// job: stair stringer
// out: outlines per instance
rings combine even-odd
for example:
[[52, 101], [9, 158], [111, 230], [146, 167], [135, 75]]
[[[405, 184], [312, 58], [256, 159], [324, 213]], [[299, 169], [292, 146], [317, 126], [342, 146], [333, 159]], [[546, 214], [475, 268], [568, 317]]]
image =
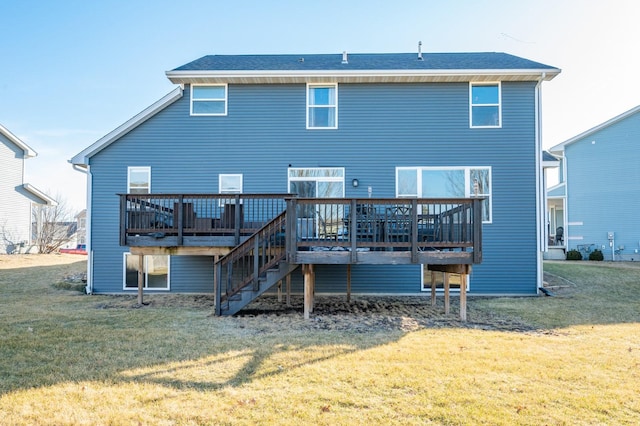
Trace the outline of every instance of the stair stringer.
[[221, 306], [221, 315], [229, 316], [235, 314], [250, 303], [287, 276], [300, 266], [299, 264], [292, 264], [282, 261], [275, 268], [269, 269], [266, 273], [259, 277], [257, 284], [246, 286], [236, 294], [223, 301], [226, 306]]

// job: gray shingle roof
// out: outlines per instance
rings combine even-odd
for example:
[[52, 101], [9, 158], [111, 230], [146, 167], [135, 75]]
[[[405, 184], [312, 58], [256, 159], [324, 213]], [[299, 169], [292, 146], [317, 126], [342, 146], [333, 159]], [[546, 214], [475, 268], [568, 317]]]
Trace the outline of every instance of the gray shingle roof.
[[557, 68], [505, 53], [493, 52], [483, 52], [481, 53], [428, 53], [422, 55], [423, 59], [419, 59], [417, 53], [398, 53], [366, 54], [358, 53], [348, 54], [348, 63], [343, 63], [343, 54], [298, 54], [276, 55], [208, 55], [177, 68], [172, 71], [243, 71], [262, 70], [285, 71], [355, 70], [546, 70]]

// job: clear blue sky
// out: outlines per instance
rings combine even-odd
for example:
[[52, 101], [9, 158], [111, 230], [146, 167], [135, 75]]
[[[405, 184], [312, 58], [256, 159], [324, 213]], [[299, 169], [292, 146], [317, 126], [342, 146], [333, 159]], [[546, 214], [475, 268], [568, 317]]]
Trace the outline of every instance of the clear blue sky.
[[561, 68], [563, 72], [554, 80], [543, 85], [543, 145], [548, 148], [640, 104], [640, 54], [640, 1], [634, 0], [450, 0], [386, 0], [262, 1], [166, 0], [1, 0], [0, 73], [0, 122], [40, 154], [26, 162], [26, 181], [55, 197], [60, 195], [76, 210], [84, 207], [86, 195], [84, 176], [72, 169], [67, 160], [172, 90], [173, 86], [163, 73], [207, 54], [332, 53], [416, 52], [418, 40], [423, 42], [423, 52], [456, 52], [495, 51], [506, 52]]

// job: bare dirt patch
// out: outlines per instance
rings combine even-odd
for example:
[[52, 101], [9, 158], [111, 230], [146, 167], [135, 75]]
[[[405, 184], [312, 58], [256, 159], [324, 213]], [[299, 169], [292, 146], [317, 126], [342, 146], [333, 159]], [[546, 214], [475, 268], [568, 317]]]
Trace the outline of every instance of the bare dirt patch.
[[232, 317], [215, 318], [213, 313], [215, 306], [214, 297], [207, 295], [145, 295], [145, 305], [139, 305], [135, 296], [93, 296], [100, 300], [94, 305], [98, 309], [147, 309], [180, 308], [210, 311], [206, 314], [219, 321], [235, 321], [238, 327], [242, 328], [262, 330], [308, 329], [341, 330], [353, 332], [392, 331], [413, 331], [425, 328], [434, 328], [457, 327], [489, 330], [534, 331], [534, 327], [515, 318], [502, 317], [474, 308], [471, 300], [468, 307], [468, 322], [462, 322], [459, 318], [459, 301], [457, 297], [451, 297], [451, 312], [445, 316], [443, 297], [439, 296], [436, 305], [432, 307], [430, 297], [412, 296], [357, 296], [348, 301], [345, 296], [316, 296], [313, 312], [309, 320], [305, 320], [303, 314], [303, 296], [293, 294], [290, 307], [273, 295], [263, 295]]
[[[200, 311], [218, 322], [234, 321], [235, 327], [251, 330], [306, 329], [346, 330], [354, 332], [389, 331], [410, 331], [425, 328], [436, 328], [455, 327], [523, 332], [535, 331], [535, 327], [518, 318], [501, 315], [477, 307], [472, 296], [468, 302], [468, 322], [459, 321], [459, 298], [451, 296], [451, 312], [445, 316], [443, 296], [439, 294], [436, 305], [432, 307], [429, 295], [421, 296], [386, 297], [378, 296], [355, 296], [348, 302], [346, 296], [316, 296], [312, 318], [306, 321], [303, 316], [303, 299], [301, 295], [292, 295], [290, 307], [273, 295], [263, 295], [233, 317], [218, 318], [213, 315], [215, 304], [213, 295], [163, 294], [144, 294], [145, 305], [138, 305], [136, 295], [95, 295], [95, 309], [150, 309], [181, 308]], [[70, 254], [52, 254], [48, 255], [22, 255], [0, 256], [0, 269], [5, 269], [68, 264], [86, 260], [86, 256]], [[555, 275], [544, 273], [545, 287], [556, 297], [570, 297], [576, 290], [575, 284]], [[68, 276], [66, 280], [73, 284], [79, 283], [83, 277], [76, 274]], [[628, 265], [621, 263], [599, 263], [603, 265], [628, 268], [640, 265]]]

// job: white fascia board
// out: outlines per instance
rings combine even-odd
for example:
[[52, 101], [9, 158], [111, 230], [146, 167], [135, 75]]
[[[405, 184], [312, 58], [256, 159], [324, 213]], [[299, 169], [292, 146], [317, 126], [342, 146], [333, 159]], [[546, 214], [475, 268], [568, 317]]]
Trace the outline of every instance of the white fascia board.
[[36, 157], [37, 153], [25, 143], [3, 126], [0, 123], [0, 133], [2, 134], [13, 143], [23, 150], [24, 154], [24, 158], [29, 158]]
[[318, 79], [333, 80], [340, 82], [358, 82], [362, 81], [373, 82], [397, 81], [397, 82], [422, 80], [426, 81], [441, 80], [452, 80], [465, 81], [484, 80], [489, 77], [501, 80], [539, 80], [542, 74], [547, 82], [552, 79], [562, 71], [556, 68], [548, 69], [541, 69], [503, 70], [499, 69], [491, 70], [486, 69], [472, 70], [468, 69], [460, 70], [418, 70], [414, 69], [388, 70], [298, 70], [291, 71], [273, 70], [223, 70], [219, 71], [205, 70], [167, 71], [166, 76], [174, 83], [179, 84], [191, 82], [202, 82], [207, 80], [224, 82], [253, 82], [257, 83], [278, 81], [283, 82], [302, 82], [313, 81]]
[[88, 166], [89, 158], [99, 152], [124, 135], [150, 118], [174, 102], [182, 97], [183, 91], [182, 87], [178, 87], [147, 108], [88, 147], [70, 159], [69, 163], [78, 166]]
[[627, 118], [628, 117], [640, 111], [640, 105], [639, 105], [611, 119], [575, 136], [563, 142], [552, 147], [547, 151], [551, 152], [555, 152], [562, 153], [566, 146], [589, 136], [609, 126]]
[[43, 192], [39, 190], [30, 184], [26, 183], [22, 185], [25, 190], [26, 190], [35, 196], [41, 199], [44, 202], [41, 204], [45, 204], [50, 206], [54, 206], [54, 207], [58, 205], [58, 202]]

